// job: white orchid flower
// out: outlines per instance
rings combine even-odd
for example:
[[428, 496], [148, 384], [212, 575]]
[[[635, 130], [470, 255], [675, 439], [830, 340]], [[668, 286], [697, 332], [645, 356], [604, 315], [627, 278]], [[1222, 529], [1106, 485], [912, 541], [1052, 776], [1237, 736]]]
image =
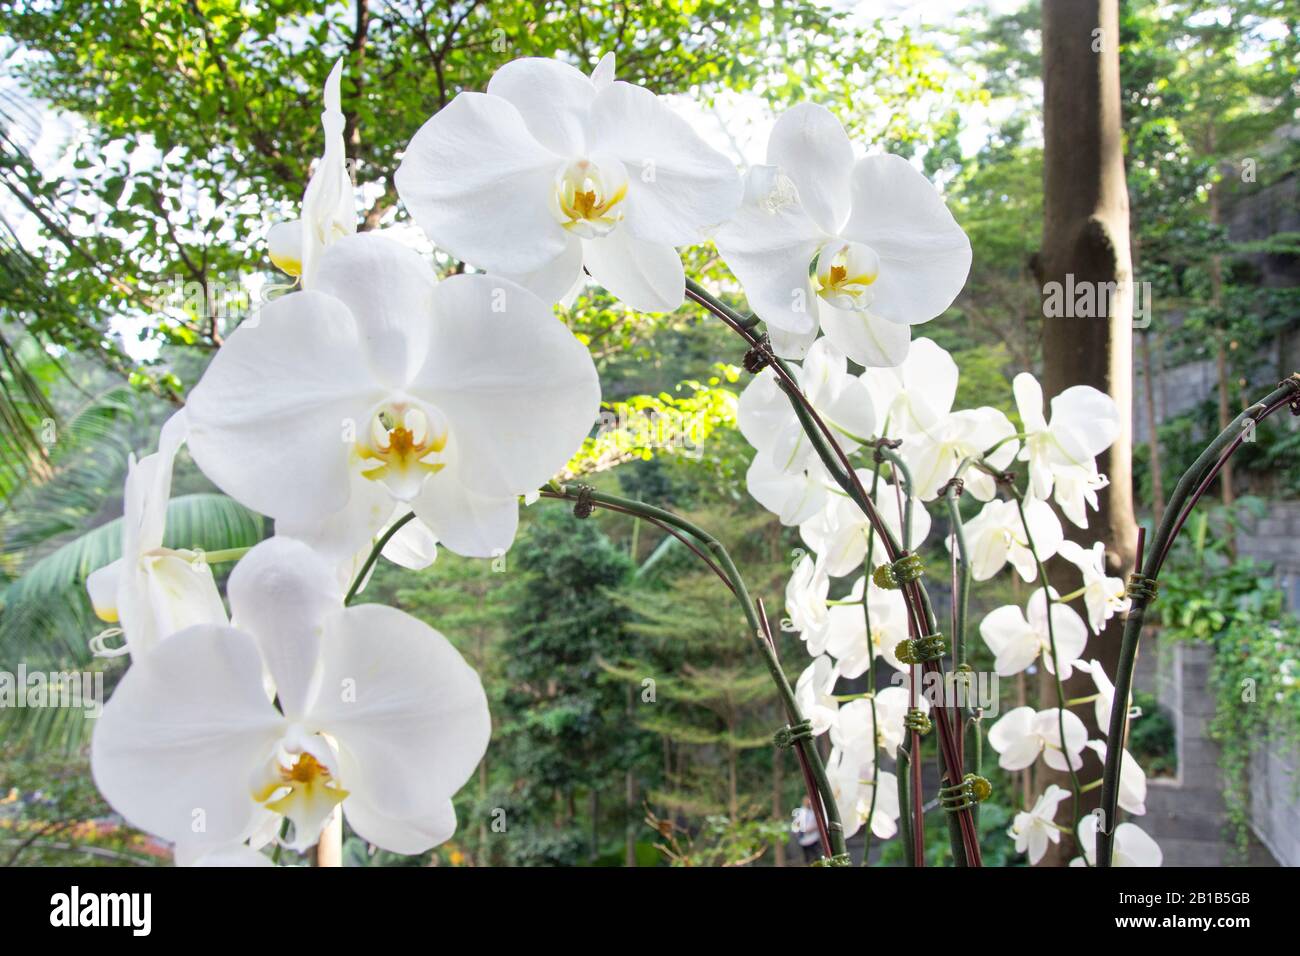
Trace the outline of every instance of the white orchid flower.
[[752, 497], [764, 508], [778, 517], [784, 526], [800, 525], [825, 508], [834, 482], [819, 459], [808, 460], [806, 468], [795, 472], [786, 472], [773, 463], [771, 457], [759, 451], [754, 455], [746, 474], [746, 487]]
[[[1005, 414], [995, 408], [985, 407], [962, 410], [947, 415], [933, 429], [904, 440], [900, 453], [909, 468], [917, 495], [925, 501], [937, 498], [965, 460], [982, 458], [992, 469], [1001, 470], [1008, 466], [1016, 453], [1015, 429]], [[968, 467], [963, 475], [965, 490], [978, 500], [991, 501], [997, 490], [993, 476], [978, 468]]]
[[[824, 507], [799, 525], [801, 538], [825, 563], [827, 572], [832, 576], [843, 576], [863, 568], [873, 527], [861, 508], [851, 499], [836, 488], [827, 495]], [[897, 541], [903, 540], [898, 491], [894, 485], [881, 483], [872, 499], [883, 522]], [[912, 550], [919, 550], [931, 530], [931, 518], [919, 500], [913, 500], [908, 542]], [[871, 550], [873, 568], [888, 561], [886, 545], [877, 537]], [[864, 468], [855, 472], [864, 489], [871, 487], [873, 474]]]
[[1099, 634], [1107, 621], [1117, 613], [1126, 613], [1130, 604], [1122, 578], [1107, 576], [1105, 565], [1105, 550], [1103, 542], [1096, 542], [1091, 549], [1086, 549], [1075, 542], [1066, 540], [1060, 543], [1057, 554], [1078, 568], [1083, 578], [1084, 598], [1090, 628], [1094, 634]]
[[303, 288], [312, 288], [319, 259], [326, 248], [338, 239], [356, 232], [358, 217], [352, 180], [347, 166], [344, 138], [345, 117], [341, 111], [340, 85], [343, 61], [339, 60], [331, 70], [324, 89], [324, 110], [321, 117], [325, 143], [325, 150], [310, 178], [304, 194], [300, 219], [276, 224], [267, 235], [271, 261], [284, 272], [301, 279]]
[[[959, 378], [958, 369], [950, 354], [926, 337], [915, 341], [906, 359], [895, 369], [874, 370], [864, 375], [885, 431], [904, 440], [899, 452], [911, 473], [914, 494], [923, 500], [933, 500], [967, 457], [984, 458], [992, 468], [1004, 469], [1012, 462], [1018, 448], [1014, 426], [1001, 411], [988, 407], [952, 412]], [[991, 476], [977, 469], [968, 467], [963, 476], [967, 490], [979, 500], [987, 501], [995, 495], [996, 485]]]
[[[812, 636], [824, 632], [828, 622], [829, 608], [827, 604], [830, 582], [821, 565], [812, 555], [804, 555], [796, 563], [785, 591], [785, 606], [791, 629], [800, 633], [806, 643]], [[813, 657], [821, 652], [815, 651]]]
[[[1027, 523], [1039, 559], [1045, 563], [1057, 553], [1064, 536], [1059, 520], [1046, 502], [1027, 496], [1024, 502], [1024, 523], [1015, 500], [996, 500], [988, 502], [977, 516], [964, 525], [972, 576], [977, 581], [984, 581], [994, 577], [1008, 561], [1026, 582], [1033, 582], [1037, 576], [1037, 564], [1025, 533]], [[950, 537], [948, 544], [951, 550], [953, 543]]]
[[215, 867], [219, 868], [236, 867], [271, 867], [275, 865], [270, 858], [248, 844], [232, 842], [226, 845], [211, 847], [199, 846], [193, 850], [183, 844], [178, 844], [174, 851], [174, 862], [177, 867]]
[[[1068, 388], [1052, 399], [1050, 424], [1043, 414], [1043, 393], [1040, 385], [1031, 373], [1022, 372], [1013, 379], [1013, 391], [1026, 437], [1018, 459], [1028, 462], [1029, 487], [1037, 498], [1046, 499], [1051, 492], [1057, 473], [1064, 469], [1081, 469], [1084, 476], [1096, 475], [1095, 459], [1115, 441], [1120, 431], [1120, 415], [1114, 400], [1108, 395], [1091, 386], [1081, 385]], [[1079, 502], [1088, 485], [1079, 486], [1079, 472], [1070, 475], [1071, 486], [1065, 500]], [[1081, 522], [1071, 517], [1080, 527], [1086, 527], [1086, 513]]]
[[1060, 803], [1071, 795], [1068, 791], [1052, 783], [1038, 799], [1031, 810], [1017, 813], [1008, 834], [1014, 839], [1016, 852], [1028, 852], [1030, 865], [1036, 865], [1046, 853], [1049, 843], [1060, 843], [1060, 831], [1054, 822]]
[[[799, 386], [817, 413], [836, 434], [837, 441], [846, 452], [852, 452], [872, 437], [876, 427], [876, 418], [870, 392], [861, 377], [848, 373], [846, 356], [823, 337], [811, 346], [802, 365], [791, 365], [791, 370]], [[781, 472], [796, 473], [807, 468], [816, 453], [801, 425], [789, 398], [772, 369], [763, 369], [744, 389], [737, 403], [737, 424], [744, 437]]]
[[852, 618], [862, 616], [861, 602], [864, 582], [861, 578], [855, 583], [850, 593], [833, 604], [828, 599], [830, 581], [820, 561], [814, 561], [813, 557], [805, 555], [797, 564], [786, 589], [786, 606], [791, 628], [799, 632], [809, 654], [815, 658], [824, 654], [835, 635], [853, 627]]
[[[303, 543], [275, 537], [252, 549], [231, 573], [228, 590], [236, 626], [196, 625], [170, 637], [127, 671], [97, 723], [92, 746], [92, 770], [101, 793], [133, 826], [182, 845], [192, 857], [238, 844], [264, 829], [270, 817], [287, 817], [293, 824], [291, 847], [309, 847], [338, 806], [361, 838], [397, 853], [417, 854], [447, 839], [456, 829], [451, 796], [464, 784], [485, 752], [491, 728], [486, 698], [477, 675], [440, 633], [403, 612], [374, 604], [344, 608], [332, 568]], [[276, 703], [268, 695], [263, 673], [271, 674]]]
[[[1140, 816], [1146, 813], [1147, 780], [1145, 772], [1126, 747], [1122, 752], [1118, 801], [1119, 807], [1134, 815]], [[1106, 758], [1107, 746], [1106, 742], [1099, 740], [1088, 741], [1087, 747], [1095, 752], [1103, 765]]]
[[[911, 705], [908, 687], [890, 686], [879, 691], [871, 698], [856, 699], [841, 706], [830, 728], [832, 746], [856, 754], [862, 763], [874, 761], [877, 747], [889, 754], [894, 754], [909, 732], [905, 724], [905, 716]], [[918, 695], [917, 708], [926, 713], [930, 713], [930, 705], [923, 695]]]
[[1091, 466], [1060, 466], [1054, 472], [1053, 499], [1068, 519], [1077, 527], [1086, 529], [1088, 525], [1087, 510], [1098, 508], [1098, 492], [1109, 485], [1107, 476], [1098, 473], [1094, 462]]
[[959, 377], [958, 367], [949, 353], [929, 338], [921, 338], [912, 343], [906, 359], [894, 368], [869, 369], [862, 377], [870, 392], [883, 430], [904, 440], [931, 432], [950, 413], [955, 400]]
[[895, 652], [897, 644], [908, 637], [908, 617], [906, 604], [901, 591], [874, 587], [866, 588], [865, 577], [858, 579], [848, 599], [860, 601], [865, 587], [867, 606], [870, 616], [870, 634], [867, 633], [867, 620], [861, 603], [830, 607], [824, 650], [836, 659], [840, 674], [849, 680], [866, 673], [875, 656], [881, 657], [895, 670], [906, 671], [907, 666], [898, 661]]
[[1094, 703], [1096, 720], [1099, 730], [1104, 734], [1108, 734], [1110, 716], [1114, 702], [1115, 688], [1100, 661], [1096, 659], [1079, 663], [1080, 668], [1090, 673], [1097, 691], [1097, 696]]
[[[879, 770], [873, 787], [873, 759], [867, 759], [863, 753], [846, 751], [835, 748], [832, 752], [827, 764], [827, 772], [844, 829], [845, 838], [851, 838], [869, 821], [870, 831], [880, 839], [888, 839], [897, 832], [897, 821], [900, 814], [898, 802], [898, 782], [894, 773]], [[872, 806], [873, 789], [875, 793], [874, 813]]]
[[506, 279], [464, 274], [436, 283], [431, 269], [417, 253], [380, 236], [361, 234], [338, 241], [323, 254], [317, 289], [285, 295], [266, 306], [256, 327], [241, 327], [229, 336], [190, 395], [191, 451], [203, 472], [232, 497], [277, 521], [277, 532], [305, 540], [338, 561], [352, 560], [403, 504], [452, 552], [482, 558], [505, 552], [517, 531], [519, 495], [534, 490], [560, 470], [596, 421], [600, 388], [589, 353], [537, 297]]
[[[433, 564], [437, 557], [438, 539], [428, 527], [416, 517], [404, 503], [398, 503], [393, 509], [390, 518], [374, 535], [377, 540], [388, 536], [380, 554], [390, 562], [409, 570], [421, 570]], [[315, 535], [308, 527], [295, 529], [300, 540], [312, 540], [325, 553], [336, 560], [337, 578], [342, 586], [349, 587], [365, 567], [373, 549], [374, 541], [367, 541], [347, 559], [335, 552], [334, 545], [343, 548], [345, 539], [334, 535], [342, 535], [348, 526], [329, 519], [316, 527]], [[363, 593], [373, 574], [375, 565], [371, 565], [366, 577], [358, 583], [358, 593]], [[290, 524], [277, 525], [278, 532], [289, 536]], [[409, 519], [394, 530], [398, 521], [409, 515]], [[354, 532], [358, 541], [362, 532], [358, 530]]]
[[710, 229], [730, 217], [740, 202], [741, 184], [733, 162], [712, 148], [648, 89], [613, 79], [613, 54], [607, 54], [590, 77], [558, 60], [524, 58], [508, 63], [494, 74], [485, 93], [463, 92], [430, 119], [413, 137], [395, 176], [396, 189], [416, 221], [438, 246], [482, 269], [512, 277], [551, 303], [560, 301], [582, 278], [583, 270], [630, 307], [642, 311], [673, 311], [684, 301], [685, 275], [676, 247], [704, 241]]
[[[1112, 859], [1112, 867], [1160, 867], [1163, 862], [1163, 854], [1158, 844], [1134, 823], [1125, 822], [1118, 825], [1114, 832]], [[1087, 858], [1087, 865], [1081, 857], [1071, 861], [1070, 866], [1096, 865], [1096, 840], [1099, 827], [1098, 815], [1088, 814], [1081, 819], [1078, 826], [1079, 844], [1083, 849]]]
[[880, 718], [878, 714], [875, 719], [875, 731], [873, 731], [872, 700], [863, 698], [847, 702], [839, 708], [835, 719], [830, 726], [830, 738], [832, 747], [841, 752], [850, 754], [859, 764], [869, 767], [875, 760], [876, 750], [879, 744]]
[[[1062, 771], [1068, 770], [1064, 753], [1069, 752], [1070, 766], [1077, 770], [1082, 766], [1081, 753], [1088, 739], [1084, 723], [1068, 709], [1058, 721], [1058, 707], [1036, 712], [1029, 706], [1020, 706], [1006, 713], [989, 729], [988, 742], [999, 754], [999, 766], [1006, 770], [1022, 770], [1032, 765], [1041, 754], [1047, 767]], [[1064, 722], [1066, 748], [1062, 749], [1059, 722]]]
[[[902, 743], [909, 733], [905, 724], [906, 713], [912, 706], [909, 684], [896, 685], [878, 691], [875, 696], [881, 748], [887, 753], [893, 754]], [[930, 703], [923, 694], [917, 694], [916, 706], [925, 713], [930, 713]]]
[[990, 612], [980, 624], [980, 634], [995, 656], [995, 671], [1000, 676], [1012, 676], [1025, 670], [1041, 656], [1048, 673], [1055, 673], [1052, 651], [1052, 640], [1054, 636], [1061, 679], [1068, 679], [1082, 654], [1087, 640], [1087, 630], [1082, 620], [1076, 612], [1060, 602], [1054, 589], [1052, 595], [1050, 630], [1048, 625], [1047, 596], [1037, 587], [1029, 599], [1026, 612], [1013, 605], [1002, 606]]
[[969, 242], [931, 183], [904, 159], [890, 154], [857, 158], [842, 124], [824, 107], [803, 102], [779, 117], [768, 140], [767, 163], [748, 172], [744, 200], [734, 219], [719, 230], [716, 241], [723, 258], [740, 281], [755, 313], [784, 336], [773, 340], [778, 351], [809, 342], [819, 325], [829, 338], [856, 363], [866, 366], [895, 366], [907, 355], [911, 326], [929, 321], [947, 309], [963, 286], [972, 262]]
[[[190, 625], [226, 623], [226, 613], [210, 568], [198, 551], [164, 548], [165, 522], [175, 457], [189, 432], [184, 408], [170, 417], [161, 430], [158, 451], [137, 461], [130, 457], [125, 485], [122, 524], [122, 557], [92, 572], [85, 582], [96, 615], [103, 620], [120, 626], [127, 648], [136, 657], [148, 651], [169, 635]], [[121, 651], [98, 650], [101, 656], [117, 656]]]
[[834, 723], [840, 704], [835, 698], [834, 691], [839, 675], [829, 657], [823, 655], [818, 657], [800, 674], [795, 687], [796, 702], [803, 717], [811, 722], [814, 735], [826, 733]]

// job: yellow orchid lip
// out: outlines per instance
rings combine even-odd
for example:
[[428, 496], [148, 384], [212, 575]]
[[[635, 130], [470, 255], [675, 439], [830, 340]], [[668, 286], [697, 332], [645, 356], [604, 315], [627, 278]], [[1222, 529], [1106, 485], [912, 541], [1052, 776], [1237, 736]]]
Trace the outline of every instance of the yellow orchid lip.
[[613, 164], [581, 159], [568, 164], [557, 176], [551, 206], [557, 221], [567, 230], [583, 238], [595, 238], [609, 234], [624, 218], [628, 181], [625, 171]]
[[302, 264], [300, 259], [282, 255], [278, 255], [272, 252], [270, 258], [273, 264], [283, 272], [290, 276], [296, 277], [300, 276], [302, 269]]
[[836, 307], [855, 310], [861, 310], [869, 307], [872, 300], [871, 286], [878, 280], [880, 264], [877, 254], [869, 247], [858, 243], [846, 242], [838, 247], [825, 249], [818, 258], [817, 266], [818, 294]]
[[100, 620], [109, 623], [118, 623], [120, 619], [118, 610], [115, 606], [109, 607], [93, 606], [93, 611]]
[[[350, 795], [349, 791], [339, 786], [326, 766], [310, 753], [305, 751], [298, 754], [292, 765], [277, 764], [275, 774], [271, 775], [264, 785], [253, 793], [254, 800], [271, 811], [288, 818], [294, 824], [296, 845], [309, 845], [336, 807]], [[281, 796], [273, 800], [273, 795], [285, 790]]]
[[447, 463], [441, 459], [449, 438], [448, 430], [437, 415], [420, 408], [398, 403], [380, 409], [372, 418], [367, 441], [358, 440], [355, 449], [357, 456], [363, 463], [361, 474], [367, 479], [397, 483], [406, 491], [417, 488], [425, 476], [439, 473]]

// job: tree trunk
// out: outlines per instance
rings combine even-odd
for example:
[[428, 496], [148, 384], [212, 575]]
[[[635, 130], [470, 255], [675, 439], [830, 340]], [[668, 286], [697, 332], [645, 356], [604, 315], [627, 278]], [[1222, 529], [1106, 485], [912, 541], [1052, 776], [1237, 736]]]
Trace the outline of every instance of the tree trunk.
[[[1043, 0], [1044, 149], [1044, 235], [1038, 267], [1046, 299], [1049, 282], [1078, 289], [1091, 282], [1095, 302], [1106, 303], [1105, 316], [1044, 318], [1044, 394], [1049, 398], [1074, 385], [1087, 384], [1109, 394], [1119, 408], [1120, 437], [1098, 463], [1111, 482], [1099, 495], [1100, 510], [1091, 516], [1084, 542], [1103, 541], [1109, 573], [1123, 577], [1132, 568], [1136, 542], [1132, 489], [1132, 316], [1133, 296], [1128, 203], [1122, 147], [1118, 20], [1118, 0]], [[1114, 675], [1120, 641], [1120, 621], [1116, 617], [1099, 637], [1092, 638], [1088, 652]], [[1094, 692], [1088, 675], [1079, 673], [1066, 683], [1066, 698]], [[1074, 855], [1073, 840], [1066, 838], [1046, 861], [1062, 863]], [[1069, 789], [1069, 776], [1046, 771], [1036, 780], [1042, 787], [1053, 781]], [[1081, 783], [1100, 776], [1100, 763], [1089, 757], [1081, 773]], [[1075, 709], [1095, 737], [1099, 736], [1091, 706]], [[1100, 790], [1092, 790], [1081, 801], [1082, 813], [1097, 805]], [[1064, 584], [1075, 571], [1058, 568], [1055, 572]], [[1054, 685], [1043, 705], [1055, 705]]]

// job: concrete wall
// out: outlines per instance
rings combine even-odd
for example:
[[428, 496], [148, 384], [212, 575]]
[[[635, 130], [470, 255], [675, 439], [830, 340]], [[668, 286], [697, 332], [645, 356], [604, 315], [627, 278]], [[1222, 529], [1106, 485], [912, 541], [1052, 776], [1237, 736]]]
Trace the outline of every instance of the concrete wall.
[[1278, 862], [1286, 866], [1300, 866], [1300, 754], [1293, 748], [1285, 750], [1276, 742], [1265, 742], [1254, 752], [1250, 768], [1252, 785], [1251, 820], [1254, 831]]
[[[1136, 687], [1156, 695], [1162, 708], [1170, 714], [1175, 728], [1178, 770], [1176, 777], [1149, 779], [1146, 815], [1135, 821], [1159, 843], [1164, 854], [1164, 866], [1226, 866], [1243, 862], [1236, 850], [1235, 834], [1228, 832], [1223, 782], [1219, 767], [1219, 746], [1206, 736], [1207, 726], [1214, 713], [1214, 700], [1208, 681], [1211, 652], [1208, 647], [1160, 640], [1154, 629], [1145, 635], [1135, 677]], [[1268, 850], [1275, 840], [1261, 841], [1252, 836], [1244, 863], [1254, 866], [1276, 866], [1280, 858]], [[1300, 837], [1299, 828], [1291, 833], [1292, 842]], [[1293, 800], [1283, 808], [1295, 812]], [[1284, 846], [1286, 841], [1278, 836], [1276, 843]]]

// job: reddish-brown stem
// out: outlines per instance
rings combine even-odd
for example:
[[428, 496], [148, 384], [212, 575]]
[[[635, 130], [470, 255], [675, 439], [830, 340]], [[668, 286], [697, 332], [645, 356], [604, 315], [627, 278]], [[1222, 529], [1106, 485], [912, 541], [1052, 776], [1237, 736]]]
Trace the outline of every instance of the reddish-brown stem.
[[[826, 819], [825, 808], [821, 802], [812, 771], [804, 754], [799, 747], [795, 746], [791, 748], [796, 754], [810, 799], [817, 827], [825, 856], [829, 857], [833, 854]], [[763, 637], [771, 649], [774, 660], [779, 658], [778, 650], [762, 598], [755, 602], [762, 629]]]

